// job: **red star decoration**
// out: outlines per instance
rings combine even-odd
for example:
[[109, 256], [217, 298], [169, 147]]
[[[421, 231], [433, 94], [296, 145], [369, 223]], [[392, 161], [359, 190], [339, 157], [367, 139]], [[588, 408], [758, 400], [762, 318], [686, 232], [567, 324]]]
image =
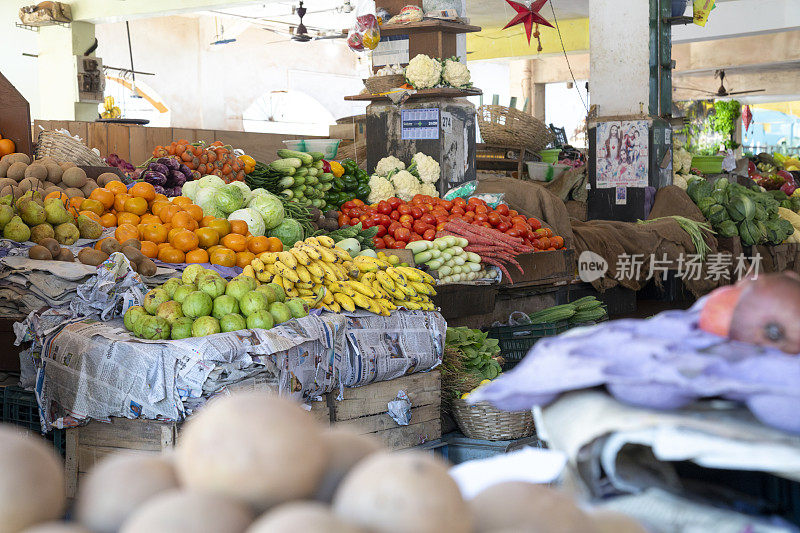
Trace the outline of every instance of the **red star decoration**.
[[547, 0], [536, 0], [528, 7], [512, 0], [506, 0], [509, 5], [514, 8], [517, 12], [516, 16], [502, 29], [506, 29], [518, 24], [524, 24], [529, 45], [530, 45], [533, 24], [541, 24], [550, 27], [554, 27], [546, 19], [539, 14], [539, 12]]

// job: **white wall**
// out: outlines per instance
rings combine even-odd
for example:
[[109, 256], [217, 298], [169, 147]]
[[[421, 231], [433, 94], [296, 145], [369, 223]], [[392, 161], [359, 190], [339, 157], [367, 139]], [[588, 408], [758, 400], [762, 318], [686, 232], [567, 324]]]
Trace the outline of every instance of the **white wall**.
[[38, 54], [38, 46], [37, 33], [15, 27], [15, 22], [19, 22], [18, 11], [22, 3], [8, 0], [0, 0], [0, 48], [3, 52], [3, 58], [0, 62], [0, 71], [22, 94], [29, 101], [32, 118], [41, 118], [39, 114], [39, 99], [38, 95], [39, 81], [37, 62], [35, 58], [22, 56], [22, 52]]

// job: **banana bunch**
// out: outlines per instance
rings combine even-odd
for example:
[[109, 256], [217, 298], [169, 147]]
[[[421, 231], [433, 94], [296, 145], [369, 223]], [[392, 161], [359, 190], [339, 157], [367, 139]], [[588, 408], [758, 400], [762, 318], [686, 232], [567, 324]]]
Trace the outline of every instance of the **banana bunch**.
[[384, 316], [401, 306], [410, 309], [434, 310], [434, 306], [429, 297], [436, 294], [432, 286], [435, 280], [426, 273], [409, 267], [394, 266], [387, 260], [361, 256], [354, 259], [344, 250], [335, 246], [332, 238], [325, 236], [318, 236], [299, 241], [290, 249], [280, 252], [264, 252], [254, 259], [245, 271], [246, 276], [252, 274], [260, 283], [276, 283], [282, 286], [287, 296], [303, 298], [312, 308], [325, 309], [333, 312], [354, 311], [357, 307]]
[[120, 108], [115, 105], [114, 99], [111, 95], [104, 98], [104, 110], [101, 114], [101, 118], [108, 119], [118, 118], [121, 116], [121, 112]]

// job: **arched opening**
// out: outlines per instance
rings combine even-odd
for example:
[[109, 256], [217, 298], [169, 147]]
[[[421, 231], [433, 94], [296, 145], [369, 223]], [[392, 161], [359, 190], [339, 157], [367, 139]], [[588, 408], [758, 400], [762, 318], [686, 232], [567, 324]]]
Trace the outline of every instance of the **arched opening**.
[[243, 113], [243, 130], [250, 132], [321, 136], [327, 136], [329, 129], [329, 125], [335, 122], [333, 115], [319, 102], [312, 97], [300, 91], [287, 90], [289, 91], [273, 91], [266, 93], [255, 100]]

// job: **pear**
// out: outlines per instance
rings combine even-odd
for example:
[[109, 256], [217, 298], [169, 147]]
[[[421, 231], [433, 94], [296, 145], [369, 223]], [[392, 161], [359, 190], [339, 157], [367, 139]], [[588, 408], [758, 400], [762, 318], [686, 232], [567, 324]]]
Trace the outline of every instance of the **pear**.
[[19, 200], [16, 205], [18, 214], [25, 223], [30, 226], [35, 226], [46, 222], [46, 215], [44, 207], [28, 196]]
[[54, 235], [57, 242], [62, 245], [72, 245], [81, 237], [78, 228], [72, 223], [64, 223], [55, 227]]
[[0, 205], [12, 205], [14, 199], [13, 194], [10, 194], [0, 197]]
[[19, 216], [15, 216], [3, 227], [3, 237], [18, 242], [24, 242], [29, 240], [31, 233], [29, 228]]
[[23, 194], [20, 200], [25, 199], [30, 199], [34, 201], [41, 206], [43, 206], [43, 198], [40, 192], [35, 190], [30, 190]]
[[14, 215], [14, 210], [10, 205], [6, 204], [0, 204], [0, 229], [4, 228], [7, 223], [11, 220]]
[[46, 215], [46, 221], [53, 225], [57, 225], [69, 222], [73, 222], [74, 220], [73, 216], [68, 212], [59, 198], [51, 198], [46, 201], [44, 207]]
[[102, 235], [103, 229], [101, 225], [97, 222], [84, 215], [79, 215], [77, 219], [77, 225], [81, 238], [90, 239], [99, 239]]
[[54, 238], [54, 232], [53, 228], [50, 224], [44, 223], [33, 227], [31, 230], [30, 240], [36, 244], [40, 244], [45, 239], [50, 239]]

